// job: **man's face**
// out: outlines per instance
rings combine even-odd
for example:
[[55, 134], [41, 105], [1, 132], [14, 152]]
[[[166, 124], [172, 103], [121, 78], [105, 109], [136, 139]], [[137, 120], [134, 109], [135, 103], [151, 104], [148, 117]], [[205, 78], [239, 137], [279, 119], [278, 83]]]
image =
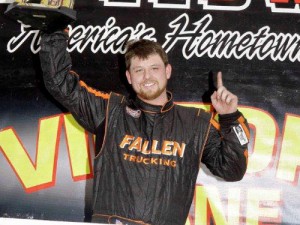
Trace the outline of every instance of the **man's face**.
[[131, 59], [131, 65], [130, 69], [126, 71], [126, 76], [128, 81], [132, 86], [138, 97], [143, 100], [150, 103], [155, 104], [164, 104], [166, 96], [166, 89], [167, 81], [171, 75], [171, 67], [169, 64], [165, 66], [161, 58], [158, 54], [153, 54], [146, 59], [142, 59], [135, 57]]

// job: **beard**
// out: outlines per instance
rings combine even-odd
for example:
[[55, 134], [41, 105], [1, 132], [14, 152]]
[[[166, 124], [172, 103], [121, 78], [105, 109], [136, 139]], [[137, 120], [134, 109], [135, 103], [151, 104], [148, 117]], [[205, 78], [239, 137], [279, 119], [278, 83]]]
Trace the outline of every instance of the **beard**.
[[[167, 83], [163, 83], [162, 86], [159, 86], [159, 83], [156, 81], [151, 80], [151, 82], [154, 82], [156, 87], [158, 88], [154, 89], [150, 89], [139, 87], [138, 90], [135, 90], [136, 94], [142, 99], [149, 100], [153, 100], [159, 97], [163, 93], [165, 92]], [[150, 81], [146, 81], [144, 83], [148, 82]], [[142, 83], [141, 87], [143, 85]]]

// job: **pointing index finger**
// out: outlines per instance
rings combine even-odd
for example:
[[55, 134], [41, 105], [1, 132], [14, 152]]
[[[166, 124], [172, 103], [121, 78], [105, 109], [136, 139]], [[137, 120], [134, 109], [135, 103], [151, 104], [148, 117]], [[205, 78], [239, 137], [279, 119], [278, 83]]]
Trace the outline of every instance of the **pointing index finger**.
[[222, 76], [222, 72], [220, 70], [217, 74], [217, 87], [218, 89], [223, 86]]

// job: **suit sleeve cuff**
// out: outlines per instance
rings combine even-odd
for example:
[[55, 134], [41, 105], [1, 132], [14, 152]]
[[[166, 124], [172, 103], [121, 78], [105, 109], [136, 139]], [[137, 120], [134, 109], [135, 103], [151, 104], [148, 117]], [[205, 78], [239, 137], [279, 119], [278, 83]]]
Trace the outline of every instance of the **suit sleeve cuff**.
[[228, 125], [232, 124], [237, 120], [238, 120], [239, 117], [243, 115], [242, 114], [241, 112], [237, 110], [236, 112], [228, 114], [219, 115], [219, 123], [222, 125]]

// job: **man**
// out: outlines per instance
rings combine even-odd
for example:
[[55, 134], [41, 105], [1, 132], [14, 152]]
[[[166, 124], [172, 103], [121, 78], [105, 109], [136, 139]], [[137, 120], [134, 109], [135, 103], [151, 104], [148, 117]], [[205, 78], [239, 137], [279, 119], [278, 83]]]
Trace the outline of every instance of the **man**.
[[236, 181], [241, 180], [246, 170], [247, 158], [247, 143], [240, 140], [234, 131], [236, 127], [240, 127], [249, 140], [249, 131], [247, 123], [243, 116], [237, 109], [238, 98], [230, 92], [223, 86], [220, 72], [218, 76], [218, 89], [211, 97], [212, 103], [219, 116], [220, 124], [213, 120], [212, 115], [200, 109], [183, 107], [173, 104], [172, 94], [166, 90], [167, 82], [170, 78], [172, 69], [166, 54], [160, 45], [152, 41], [142, 40], [131, 43], [128, 47], [125, 55], [126, 67], [126, 77], [136, 94], [135, 98], [129, 99], [124, 96], [114, 93], [107, 94], [88, 87], [84, 82], [79, 80], [79, 76], [71, 71], [71, 59], [66, 49], [68, 36], [60, 31], [50, 35], [42, 35], [40, 56], [45, 85], [51, 94], [72, 113], [81, 125], [91, 132], [97, 135], [97, 140], [101, 140], [102, 147], [95, 158], [94, 169], [95, 173], [94, 188], [93, 222], [112, 223], [120, 222], [127, 224], [184, 225], [188, 215], [193, 196], [196, 181], [201, 162], [205, 164], [213, 174], [229, 181]]

